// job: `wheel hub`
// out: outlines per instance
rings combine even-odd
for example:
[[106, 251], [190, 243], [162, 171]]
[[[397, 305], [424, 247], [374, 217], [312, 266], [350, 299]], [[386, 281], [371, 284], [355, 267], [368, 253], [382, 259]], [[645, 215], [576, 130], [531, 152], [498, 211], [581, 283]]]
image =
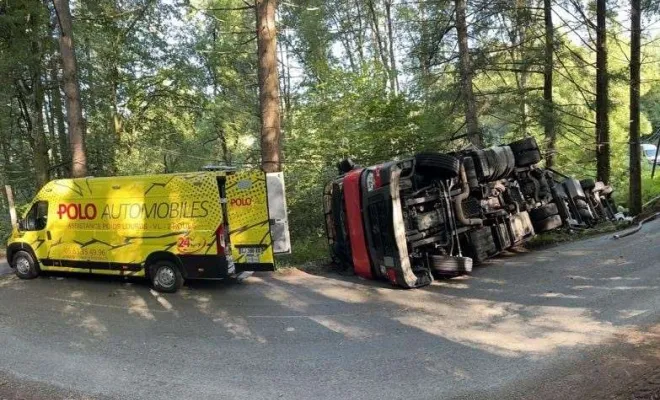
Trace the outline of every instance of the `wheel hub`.
[[19, 273], [23, 275], [29, 274], [30, 270], [30, 264], [28, 260], [26, 258], [20, 257], [16, 262], [16, 268]]
[[160, 284], [164, 287], [170, 287], [174, 285], [176, 280], [175, 276], [175, 272], [169, 267], [161, 267], [157, 273], [157, 279]]

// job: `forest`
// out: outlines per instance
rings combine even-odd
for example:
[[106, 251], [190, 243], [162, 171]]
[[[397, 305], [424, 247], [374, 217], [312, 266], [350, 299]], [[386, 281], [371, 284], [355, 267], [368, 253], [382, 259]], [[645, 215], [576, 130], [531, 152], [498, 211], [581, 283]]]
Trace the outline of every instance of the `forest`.
[[[638, 213], [642, 203], [660, 194], [660, 170], [651, 179], [651, 165], [639, 157], [639, 143], [657, 143], [660, 136], [660, 0], [255, 0], [0, 0], [0, 185], [12, 185], [18, 205], [26, 205], [39, 187], [51, 179], [73, 176], [107, 176], [194, 171], [211, 164], [242, 168], [260, 168], [266, 145], [278, 160], [268, 168], [284, 170], [294, 251], [312, 248], [323, 237], [322, 193], [324, 183], [337, 174], [336, 163], [347, 156], [364, 165], [408, 156], [423, 150], [448, 151], [499, 144], [533, 135], [542, 147], [545, 165], [575, 176], [599, 178], [615, 187], [618, 202]], [[5, 198], [0, 207], [0, 233], [4, 238], [10, 229]], [[275, 109], [265, 110], [264, 99], [274, 92]]]

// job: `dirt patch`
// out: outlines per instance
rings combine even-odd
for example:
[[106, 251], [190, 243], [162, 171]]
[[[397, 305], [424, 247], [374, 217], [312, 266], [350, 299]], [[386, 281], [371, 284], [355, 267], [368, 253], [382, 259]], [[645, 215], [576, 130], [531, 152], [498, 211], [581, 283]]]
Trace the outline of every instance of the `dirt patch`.
[[468, 396], [455, 399], [505, 398], [510, 399], [567, 400], [660, 400], [660, 324], [642, 331], [631, 330], [616, 336], [609, 345], [596, 348], [580, 358], [561, 361], [542, 373], [535, 379], [530, 379], [486, 393], [473, 393]]
[[99, 395], [92, 396], [86, 395], [52, 385], [23, 379], [4, 372], [0, 370], [0, 399], [5, 400], [13, 399], [28, 400], [56, 400], [60, 399], [73, 400], [99, 400], [107, 398]]
[[289, 275], [297, 273], [307, 273], [313, 275], [325, 275], [331, 273], [338, 273], [338, 268], [331, 263], [323, 261], [311, 261], [295, 266], [291, 266], [287, 265], [282, 267], [278, 267], [277, 272], [284, 275]]

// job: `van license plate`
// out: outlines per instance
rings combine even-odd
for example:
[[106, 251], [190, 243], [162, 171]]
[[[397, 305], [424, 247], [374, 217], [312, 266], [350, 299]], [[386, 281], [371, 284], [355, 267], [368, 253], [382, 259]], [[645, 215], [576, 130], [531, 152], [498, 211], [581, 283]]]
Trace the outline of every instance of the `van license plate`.
[[259, 263], [260, 259], [263, 252], [263, 247], [243, 247], [243, 246], [239, 248], [239, 253], [244, 261], [250, 263]]

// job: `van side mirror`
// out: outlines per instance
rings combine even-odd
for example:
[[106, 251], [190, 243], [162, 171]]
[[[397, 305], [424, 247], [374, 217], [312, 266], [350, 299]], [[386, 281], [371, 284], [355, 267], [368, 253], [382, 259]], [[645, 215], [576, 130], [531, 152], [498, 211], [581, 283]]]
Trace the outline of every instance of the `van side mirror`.
[[25, 219], [21, 218], [18, 220], [18, 224], [17, 224], [19, 232], [20, 231], [25, 231], [26, 229], [25, 223]]

